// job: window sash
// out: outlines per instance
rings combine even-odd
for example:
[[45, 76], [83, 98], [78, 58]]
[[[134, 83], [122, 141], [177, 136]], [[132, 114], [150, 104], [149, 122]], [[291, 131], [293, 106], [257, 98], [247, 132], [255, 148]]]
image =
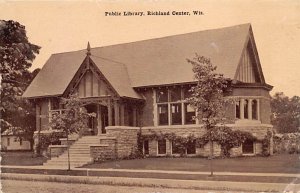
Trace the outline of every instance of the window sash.
[[158, 140], [157, 143], [158, 149], [157, 147], [158, 151], [158, 154], [161, 155], [165, 155], [166, 153], [166, 140], [164, 139], [162, 140]]

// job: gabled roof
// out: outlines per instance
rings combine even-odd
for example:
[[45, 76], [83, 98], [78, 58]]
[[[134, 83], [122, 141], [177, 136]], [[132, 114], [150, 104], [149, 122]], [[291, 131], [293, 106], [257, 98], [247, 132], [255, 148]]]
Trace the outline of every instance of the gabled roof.
[[[234, 79], [243, 50], [248, 40], [251, 29], [251, 24], [244, 24], [231, 27], [190, 33], [148, 40], [102, 47], [91, 49], [91, 58], [105, 76], [111, 83], [114, 88], [121, 96], [132, 97], [137, 96], [132, 87], [144, 87], [169, 84], [190, 82], [194, 82], [194, 76], [191, 64], [187, 63], [186, 59], [195, 57], [195, 53], [210, 58], [213, 64], [217, 66], [217, 71], [223, 74], [228, 78]], [[57, 95], [62, 95], [86, 56], [86, 50], [76, 51], [52, 55], [40, 72], [23, 95], [25, 97], [33, 97]]]
[[126, 67], [124, 64], [111, 61], [101, 58], [93, 56], [90, 57], [92, 61], [98, 68], [112, 86], [115, 89], [119, 96], [124, 97], [137, 98], [141, 98], [141, 96], [132, 88], [131, 84]]

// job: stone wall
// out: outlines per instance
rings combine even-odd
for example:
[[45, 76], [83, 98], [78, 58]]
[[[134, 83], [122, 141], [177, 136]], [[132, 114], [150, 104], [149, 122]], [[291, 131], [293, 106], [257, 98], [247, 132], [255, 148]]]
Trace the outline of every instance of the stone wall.
[[115, 145], [116, 153], [116, 158], [124, 158], [129, 157], [137, 153], [137, 143], [138, 133], [140, 129], [139, 127], [135, 127], [117, 126], [108, 126], [110, 127], [106, 127], [107, 135], [107, 137], [115, 137], [116, 139], [116, 147]]

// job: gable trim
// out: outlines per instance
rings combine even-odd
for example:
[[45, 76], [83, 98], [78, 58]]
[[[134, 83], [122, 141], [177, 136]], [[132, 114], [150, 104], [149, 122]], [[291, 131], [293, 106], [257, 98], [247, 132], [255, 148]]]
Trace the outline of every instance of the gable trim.
[[88, 70], [92, 70], [91, 71], [98, 81], [104, 81], [110, 91], [111, 90], [116, 96], [114, 97], [120, 98], [120, 96], [110, 83], [103, 74], [98, 68], [89, 56], [86, 56], [82, 63], [73, 77], [69, 84], [65, 90], [63, 94], [63, 96], [65, 96], [69, 94], [74, 92], [77, 86], [78, 86]]
[[243, 62], [242, 62], [244, 55], [245, 52], [248, 51], [248, 46], [250, 43], [250, 48], [253, 52], [254, 58], [254, 63], [251, 64], [256, 66], [254, 66], [254, 72], [259, 74], [257, 78], [260, 80], [258, 80], [261, 84], [265, 84], [265, 81], [262, 70], [256, 46], [251, 26], [250, 26], [248, 34], [244, 43], [244, 45], [239, 61], [238, 66], [235, 73], [233, 83], [237, 83], [238, 82], [237, 78], [238, 78], [240, 72], [240, 68], [242, 68]]

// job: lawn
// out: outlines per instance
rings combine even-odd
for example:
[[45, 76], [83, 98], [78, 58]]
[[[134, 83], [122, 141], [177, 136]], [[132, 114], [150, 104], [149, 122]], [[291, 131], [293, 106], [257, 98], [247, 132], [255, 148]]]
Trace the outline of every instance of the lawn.
[[26, 166], [41, 165], [48, 159], [44, 157], [35, 157], [33, 156], [33, 152], [24, 151], [20, 152], [19, 151], [17, 152], [1, 152], [1, 165], [15, 165]]
[[[213, 165], [214, 171], [219, 172], [243, 172], [266, 173], [300, 173], [300, 166], [299, 155], [295, 154], [283, 154], [279, 155], [275, 155], [268, 157], [241, 157], [237, 158], [217, 159], [213, 160]], [[166, 170], [189, 171], [210, 171], [209, 165], [209, 161], [204, 158], [144, 158], [146, 159], [127, 160], [113, 161], [101, 163], [96, 163], [84, 166], [87, 168], [103, 168], [126, 169], [156, 170]]]

